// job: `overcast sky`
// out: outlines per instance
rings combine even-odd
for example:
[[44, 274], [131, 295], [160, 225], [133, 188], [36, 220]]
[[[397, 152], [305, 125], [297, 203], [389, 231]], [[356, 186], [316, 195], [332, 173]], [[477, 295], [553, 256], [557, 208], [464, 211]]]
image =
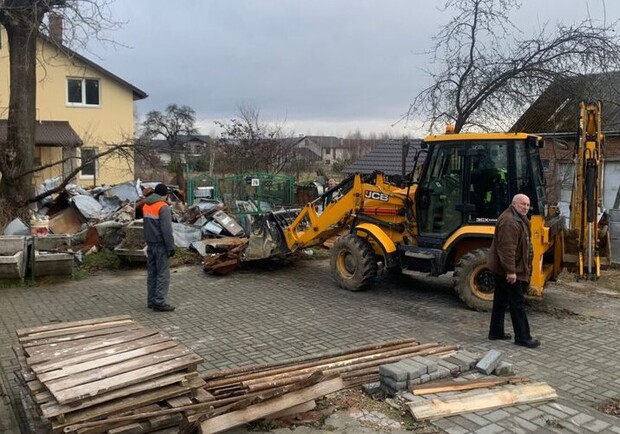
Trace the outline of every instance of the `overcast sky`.
[[[414, 96], [429, 82], [422, 70], [428, 63], [431, 38], [450, 17], [439, 9], [443, 2], [438, 0], [175, 0], [117, 0], [111, 7], [113, 18], [125, 22], [122, 29], [108, 36], [127, 47], [102, 46], [93, 42], [90, 47], [95, 56], [85, 53], [90, 58], [147, 93], [150, 97], [136, 104], [140, 116], [151, 110], [164, 110], [169, 103], [191, 106], [196, 112], [202, 134], [215, 134], [214, 120], [225, 120], [235, 116], [240, 105], [249, 105], [259, 110], [263, 120], [285, 122], [286, 128], [295, 134], [334, 135], [342, 137], [357, 130], [365, 134], [389, 132], [395, 135], [421, 135], [414, 127], [400, 123], [393, 125], [407, 109]], [[525, 0], [513, 20], [527, 32], [549, 22], [577, 23], [587, 16], [610, 22], [620, 18], [620, 0]]]

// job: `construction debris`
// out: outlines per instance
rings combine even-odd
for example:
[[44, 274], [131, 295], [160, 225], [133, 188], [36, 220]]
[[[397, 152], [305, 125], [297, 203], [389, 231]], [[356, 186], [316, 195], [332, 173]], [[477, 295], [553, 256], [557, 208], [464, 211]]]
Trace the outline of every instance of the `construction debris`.
[[[31, 216], [29, 225], [16, 218], [4, 228], [4, 235], [44, 236], [49, 235], [69, 235], [71, 239], [71, 248], [75, 258], [80, 261], [82, 257], [103, 248], [112, 250], [121, 260], [129, 262], [146, 262], [146, 244], [142, 235], [142, 208], [145, 197], [152, 193], [154, 183], [128, 182], [114, 186], [86, 189], [69, 183], [61, 193], [49, 197], [39, 203], [39, 210]], [[273, 240], [282, 236], [267, 214], [248, 215], [244, 214], [235, 217], [221, 201], [209, 198], [200, 199], [190, 206], [183, 204], [184, 192], [171, 187], [168, 199], [172, 210], [175, 247], [197, 251], [203, 258], [203, 267], [206, 272], [223, 275], [232, 271], [244, 261], [268, 258], [282, 254], [280, 250], [281, 243]], [[58, 180], [48, 180], [39, 188], [43, 192], [58, 185]]]

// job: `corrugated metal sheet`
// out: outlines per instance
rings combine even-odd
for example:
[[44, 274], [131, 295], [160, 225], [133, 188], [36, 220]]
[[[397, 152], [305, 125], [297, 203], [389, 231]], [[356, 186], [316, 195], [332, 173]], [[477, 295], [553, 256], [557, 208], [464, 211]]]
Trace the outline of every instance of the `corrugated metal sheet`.
[[[35, 132], [35, 146], [52, 146], [77, 147], [82, 145], [82, 141], [78, 134], [73, 129], [67, 121], [42, 121], [36, 123]], [[0, 143], [5, 143], [7, 136], [7, 120], [0, 120]]]

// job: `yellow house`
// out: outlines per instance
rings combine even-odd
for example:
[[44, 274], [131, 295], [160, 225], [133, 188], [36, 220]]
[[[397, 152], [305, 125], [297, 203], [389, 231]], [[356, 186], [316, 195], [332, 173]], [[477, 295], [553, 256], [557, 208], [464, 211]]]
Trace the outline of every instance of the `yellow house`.
[[[54, 176], [64, 177], [81, 164], [80, 157], [91, 157], [105, 151], [112, 145], [130, 143], [134, 135], [134, 101], [146, 98], [146, 93], [88, 59], [54, 41], [59, 40], [40, 35], [37, 47], [37, 86], [36, 109], [37, 119], [35, 164], [46, 165], [72, 156], [76, 158], [35, 175], [35, 183], [39, 184], [42, 180]], [[134, 179], [134, 160], [111, 154], [99, 159], [83, 168], [72, 182], [85, 186], [115, 184]], [[8, 115], [10, 74], [8, 45], [5, 30], [0, 26], [0, 133]]]

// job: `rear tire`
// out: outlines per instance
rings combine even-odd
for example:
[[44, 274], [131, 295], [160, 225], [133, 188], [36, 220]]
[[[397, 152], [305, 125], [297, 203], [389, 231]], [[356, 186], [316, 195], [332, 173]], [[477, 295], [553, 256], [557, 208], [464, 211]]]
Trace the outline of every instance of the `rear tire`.
[[455, 289], [460, 298], [469, 308], [479, 311], [488, 311], [492, 309], [493, 298], [495, 287], [495, 281], [494, 274], [486, 266], [489, 249], [475, 249], [463, 256], [455, 268], [453, 276]]
[[366, 241], [360, 237], [354, 234], [348, 234], [338, 238], [330, 250], [330, 263], [333, 276], [340, 287], [350, 291], [358, 291], [366, 289], [372, 285], [377, 275], [377, 263], [374, 251]]

